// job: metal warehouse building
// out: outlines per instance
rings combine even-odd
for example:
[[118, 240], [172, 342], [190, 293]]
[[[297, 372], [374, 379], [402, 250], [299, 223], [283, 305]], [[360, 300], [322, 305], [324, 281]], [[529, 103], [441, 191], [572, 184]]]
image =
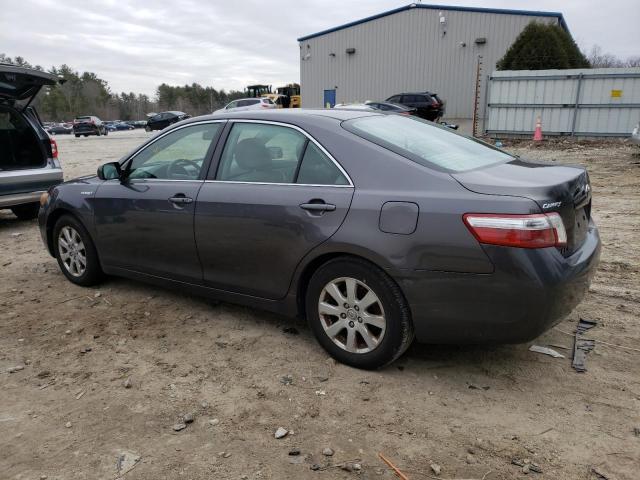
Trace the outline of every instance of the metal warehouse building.
[[[446, 118], [471, 118], [477, 98], [479, 107], [479, 113], [483, 115], [486, 76], [494, 70], [496, 63], [530, 21], [554, 23], [568, 29], [561, 13], [492, 9], [419, 4], [412, 4], [347, 24], [299, 38], [300, 53], [302, 106], [307, 107], [322, 107], [328, 104], [383, 100], [396, 93], [426, 91], [437, 93], [446, 103]], [[482, 56], [481, 73], [477, 76], [478, 56]], [[477, 86], [476, 77], [482, 80]]]

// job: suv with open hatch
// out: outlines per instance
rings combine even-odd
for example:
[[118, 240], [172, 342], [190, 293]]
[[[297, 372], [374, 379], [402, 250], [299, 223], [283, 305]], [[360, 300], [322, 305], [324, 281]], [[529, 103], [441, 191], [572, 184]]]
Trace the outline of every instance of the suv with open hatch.
[[32, 219], [37, 217], [40, 195], [49, 188], [63, 182], [63, 174], [58, 158], [57, 144], [46, 132], [36, 110], [30, 104], [43, 86], [56, 84], [61, 81], [57, 76], [44, 72], [8, 64], [0, 64], [0, 209], [10, 209], [19, 219]]

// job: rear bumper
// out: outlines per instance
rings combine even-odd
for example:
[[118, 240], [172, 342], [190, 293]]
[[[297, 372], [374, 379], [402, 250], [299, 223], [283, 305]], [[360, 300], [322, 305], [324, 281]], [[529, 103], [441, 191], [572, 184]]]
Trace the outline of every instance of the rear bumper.
[[50, 188], [63, 182], [63, 171], [59, 168], [44, 167], [40, 168], [19, 170], [2, 172], [0, 176], [0, 208], [7, 208], [18, 205], [38, 202], [41, 194]]
[[417, 339], [424, 343], [520, 343], [530, 341], [559, 322], [579, 304], [588, 290], [599, 260], [601, 245], [597, 227], [591, 222], [585, 243], [571, 256], [565, 259], [555, 248], [537, 249], [526, 249], [484, 246], [485, 251], [496, 267], [493, 274], [465, 274], [449, 272], [414, 272], [410, 275], [396, 277], [410, 305]]
[[72, 132], [76, 135], [96, 135], [99, 131], [99, 127], [97, 126], [84, 126], [80, 127], [75, 127]]
[[33, 192], [16, 194], [0, 196], [0, 208], [6, 208], [30, 203], [34, 203], [39, 202], [40, 197], [42, 193], [47, 190], [43, 190], [41, 191], [35, 191]]

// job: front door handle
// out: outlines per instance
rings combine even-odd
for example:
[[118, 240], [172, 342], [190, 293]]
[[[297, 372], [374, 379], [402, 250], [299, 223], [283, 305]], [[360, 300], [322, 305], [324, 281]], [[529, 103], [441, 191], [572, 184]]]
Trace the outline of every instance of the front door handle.
[[169, 198], [168, 201], [176, 205], [189, 204], [193, 202], [193, 198], [187, 197], [183, 194], [178, 194], [173, 197]]
[[337, 206], [333, 204], [321, 203], [304, 203], [300, 204], [300, 208], [312, 212], [320, 212], [335, 211]]

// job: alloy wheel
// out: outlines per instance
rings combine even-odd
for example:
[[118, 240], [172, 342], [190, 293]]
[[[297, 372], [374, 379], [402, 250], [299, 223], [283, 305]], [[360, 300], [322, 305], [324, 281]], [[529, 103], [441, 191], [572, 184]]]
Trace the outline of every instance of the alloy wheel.
[[85, 246], [79, 233], [72, 227], [66, 224], [60, 231], [58, 238], [58, 248], [61, 260], [66, 270], [74, 277], [80, 277], [85, 273], [87, 266], [87, 254]]
[[378, 296], [369, 286], [354, 278], [348, 277], [342, 277], [331, 281], [322, 289], [318, 303], [318, 312], [322, 327], [329, 338], [337, 345], [348, 352], [361, 354], [370, 352], [378, 347], [384, 336], [386, 329], [386, 319], [382, 303]]

